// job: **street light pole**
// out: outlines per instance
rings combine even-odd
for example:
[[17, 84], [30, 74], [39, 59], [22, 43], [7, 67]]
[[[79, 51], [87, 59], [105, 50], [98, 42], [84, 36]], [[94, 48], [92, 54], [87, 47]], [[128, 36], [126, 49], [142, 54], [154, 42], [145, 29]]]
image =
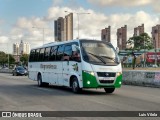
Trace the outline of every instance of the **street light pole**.
[[43, 29], [43, 46], [44, 44], [44, 27]]
[[[9, 69], [9, 48], [8, 50], [8, 71]], [[8, 42], [7, 44], [7, 49], [8, 47]]]
[[155, 60], [155, 68], [157, 65], [157, 48], [156, 50], [157, 46], [157, 37], [159, 41], [159, 34], [157, 29], [153, 31], [155, 35], [156, 34], [158, 35], [153, 37], [153, 38], [155, 49], [155, 58], [154, 56]]
[[144, 47], [144, 62], [143, 66], [145, 67], [145, 40], [143, 35]]
[[79, 14], [77, 12], [77, 16], [78, 24], [78, 30], [77, 28], [78, 34], [78, 40], [79, 38]]

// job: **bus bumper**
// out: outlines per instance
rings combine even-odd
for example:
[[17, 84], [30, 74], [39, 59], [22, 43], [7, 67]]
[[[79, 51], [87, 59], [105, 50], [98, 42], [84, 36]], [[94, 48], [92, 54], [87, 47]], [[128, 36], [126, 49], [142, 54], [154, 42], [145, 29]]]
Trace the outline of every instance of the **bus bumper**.
[[122, 74], [121, 74], [118, 76], [116, 78], [114, 82], [115, 83], [109, 84], [102, 84], [98, 83], [96, 77], [95, 76], [85, 72], [82, 72], [83, 86], [83, 88], [120, 88], [122, 83]]

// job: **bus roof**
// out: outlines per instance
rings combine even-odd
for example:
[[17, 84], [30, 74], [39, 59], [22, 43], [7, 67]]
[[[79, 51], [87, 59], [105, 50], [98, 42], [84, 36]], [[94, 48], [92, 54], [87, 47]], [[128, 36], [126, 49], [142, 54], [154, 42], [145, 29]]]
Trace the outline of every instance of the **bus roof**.
[[74, 42], [78, 42], [82, 40], [90, 40], [95, 41], [99, 41], [101, 40], [89, 39], [74, 39], [72, 40], [60, 42], [51, 42], [38, 47], [32, 48], [31, 50], [45, 47], [50, 47], [51, 46], [64, 44]]

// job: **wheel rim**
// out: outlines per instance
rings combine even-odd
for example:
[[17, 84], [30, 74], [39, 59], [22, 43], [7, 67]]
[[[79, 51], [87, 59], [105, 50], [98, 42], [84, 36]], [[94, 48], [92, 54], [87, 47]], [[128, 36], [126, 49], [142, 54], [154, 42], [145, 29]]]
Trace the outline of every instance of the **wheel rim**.
[[38, 85], [39, 87], [41, 83], [41, 79], [39, 75], [38, 77]]
[[76, 81], [74, 81], [73, 84], [73, 91], [76, 91], [78, 86], [78, 85]]

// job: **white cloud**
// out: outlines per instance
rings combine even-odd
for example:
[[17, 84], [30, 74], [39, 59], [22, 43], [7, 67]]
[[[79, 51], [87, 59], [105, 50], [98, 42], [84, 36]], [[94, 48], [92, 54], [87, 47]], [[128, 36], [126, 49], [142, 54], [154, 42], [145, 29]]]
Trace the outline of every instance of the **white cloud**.
[[51, 28], [50, 27], [47, 21], [44, 20], [44, 18], [39, 18], [31, 17], [33, 18], [28, 19], [30, 18], [19, 18], [15, 26], [12, 30], [11, 33], [12, 35], [16, 35], [18, 38], [23, 39], [27, 39], [29, 43], [30, 42], [33, 42], [33, 37], [34, 39], [34, 41], [39, 42], [41, 42], [42, 44], [43, 38], [43, 28], [44, 30], [44, 36], [49, 35], [51, 35], [53, 29]]
[[0, 51], [7, 52], [8, 54], [9, 50], [8, 48], [10, 47], [9, 42], [9, 38], [6, 36], [0, 36]]
[[[31, 48], [42, 45], [43, 43], [43, 27], [44, 29], [44, 43], [53, 42], [54, 40], [53, 25], [53, 23], [51, 27], [50, 24], [45, 18], [33, 17], [29, 18], [24, 17], [20, 18], [19, 18], [15, 24], [10, 31], [10, 32], [5, 35], [1, 36], [1, 32], [0, 35], [0, 43], [4, 44], [8, 44], [9, 52], [12, 53], [12, 49], [13, 43], [20, 43], [21, 39], [22, 40], [25, 42], [26, 42], [30, 43], [31, 47]], [[2, 50], [7, 51], [6, 46], [0, 46], [0, 50]], [[34, 27], [36, 28], [33, 28]]]
[[126, 7], [131, 6], [140, 6], [147, 5], [153, 2], [153, 0], [131, 0], [133, 1], [127, 0], [88, 0], [89, 3], [100, 6], [128, 6]]
[[9, 42], [8, 41], [8, 37], [4, 36], [0, 36], [0, 42], [1, 44]]
[[[53, 25], [54, 21], [55, 20], [59, 17], [64, 17], [67, 13], [63, 12], [65, 11], [68, 10], [66, 11], [74, 12], [74, 39], [77, 38], [77, 24], [78, 26], [77, 16], [76, 12], [89, 13], [91, 14], [85, 14], [79, 15], [79, 32], [80, 38], [102, 39], [101, 38], [101, 29], [103, 29], [106, 27], [111, 26], [111, 38], [113, 41], [113, 45], [116, 46], [117, 42], [116, 43], [117, 39], [116, 35], [117, 29], [125, 25], [127, 25], [128, 32], [127, 33], [128, 38], [132, 36], [134, 27], [136, 27], [144, 23], [145, 27], [145, 31], [149, 33], [150, 35], [152, 26], [153, 26], [159, 23], [159, 19], [157, 16], [153, 16], [143, 11], [138, 11], [137, 13], [133, 14], [128, 13], [124, 14], [113, 14], [108, 16], [103, 13], [97, 12], [91, 9], [85, 9], [81, 7], [77, 8], [77, 9], [66, 7], [61, 7], [55, 6], [48, 9], [48, 14], [42, 18], [36, 17], [27, 18], [23, 17], [24, 18], [19, 18], [10, 32], [11, 36], [15, 38], [10, 42], [11, 52], [12, 54], [12, 44], [15, 42], [20, 42], [20, 40], [25, 40], [23, 41], [28, 42], [31, 44], [31, 48], [38, 46], [43, 44], [43, 29], [38, 29], [34, 28], [34, 29], [31, 27], [46, 28], [50, 28], [48, 29], [44, 29], [44, 33], [45, 43], [52, 42], [54, 42], [54, 30], [53, 32], [54, 24]], [[8, 41], [4, 39], [7, 38], [3, 36], [2, 38], [0, 36], [0, 41], [1, 43], [1, 38], [3, 41], [3, 43]]]
[[[154, 0], [152, 4], [152, 5], [154, 9], [154, 11], [159, 13], [160, 12], [160, 6], [159, 8], [160, 2], [159, 0]], [[160, 14], [159, 14], [159, 15], [160, 15]]]
[[63, 0], [53, 0], [53, 6], [61, 5], [63, 2]]
[[64, 17], [67, 13], [64, 12], [67, 11], [73, 11], [73, 10], [67, 7], [62, 7], [57, 6], [49, 8], [47, 18], [49, 20], [53, 20], [53, 21], [59, 17]]
[[[79, 32], [80, 38], [86, 38], [101, 39], [101, 29], [102, 29], [109, 26], [110, 24], [112, 32], [111, 38], [114, 39], [113, 43], [115, 47], [116, 45], [116, 41], [117, 37], [116, 36], [117, 28], [119, 28], [125, 25], [127, 25], [128, 33], [127, 33], [128, 38], [132, 36], [134, 27], [136, 27], [144, 23], [145, 27], [145, 31], [149, 34], [151, 33], [151, 29], [154, 25], [158, 24], [159, 18], [156, 16], [153, 16], [143, 11], [138, 11], [137, 13], [133, 14], [128, 13], [126, 14], [113, 14], [109, 16], [106, 16], [106, 15], [102, 13], [96, 12], [90, 9], [86, 9], [82, 8], [73, 9], [65, 7], [53, 7], [49, 9], [48, 14], [48, 19], [56, 19], [61, 16], [61, 17], [65, 17], [64, 10], [71, 11], [74, 13], [78, 12], [87, 13], [89, 12], [91, 14], [85, 14], [79, 15]], [[74, 14], [74, 38], [78, 37], [77, 36], [77, 14]], [[152, 18], [154, 17], [154, 19]]]

